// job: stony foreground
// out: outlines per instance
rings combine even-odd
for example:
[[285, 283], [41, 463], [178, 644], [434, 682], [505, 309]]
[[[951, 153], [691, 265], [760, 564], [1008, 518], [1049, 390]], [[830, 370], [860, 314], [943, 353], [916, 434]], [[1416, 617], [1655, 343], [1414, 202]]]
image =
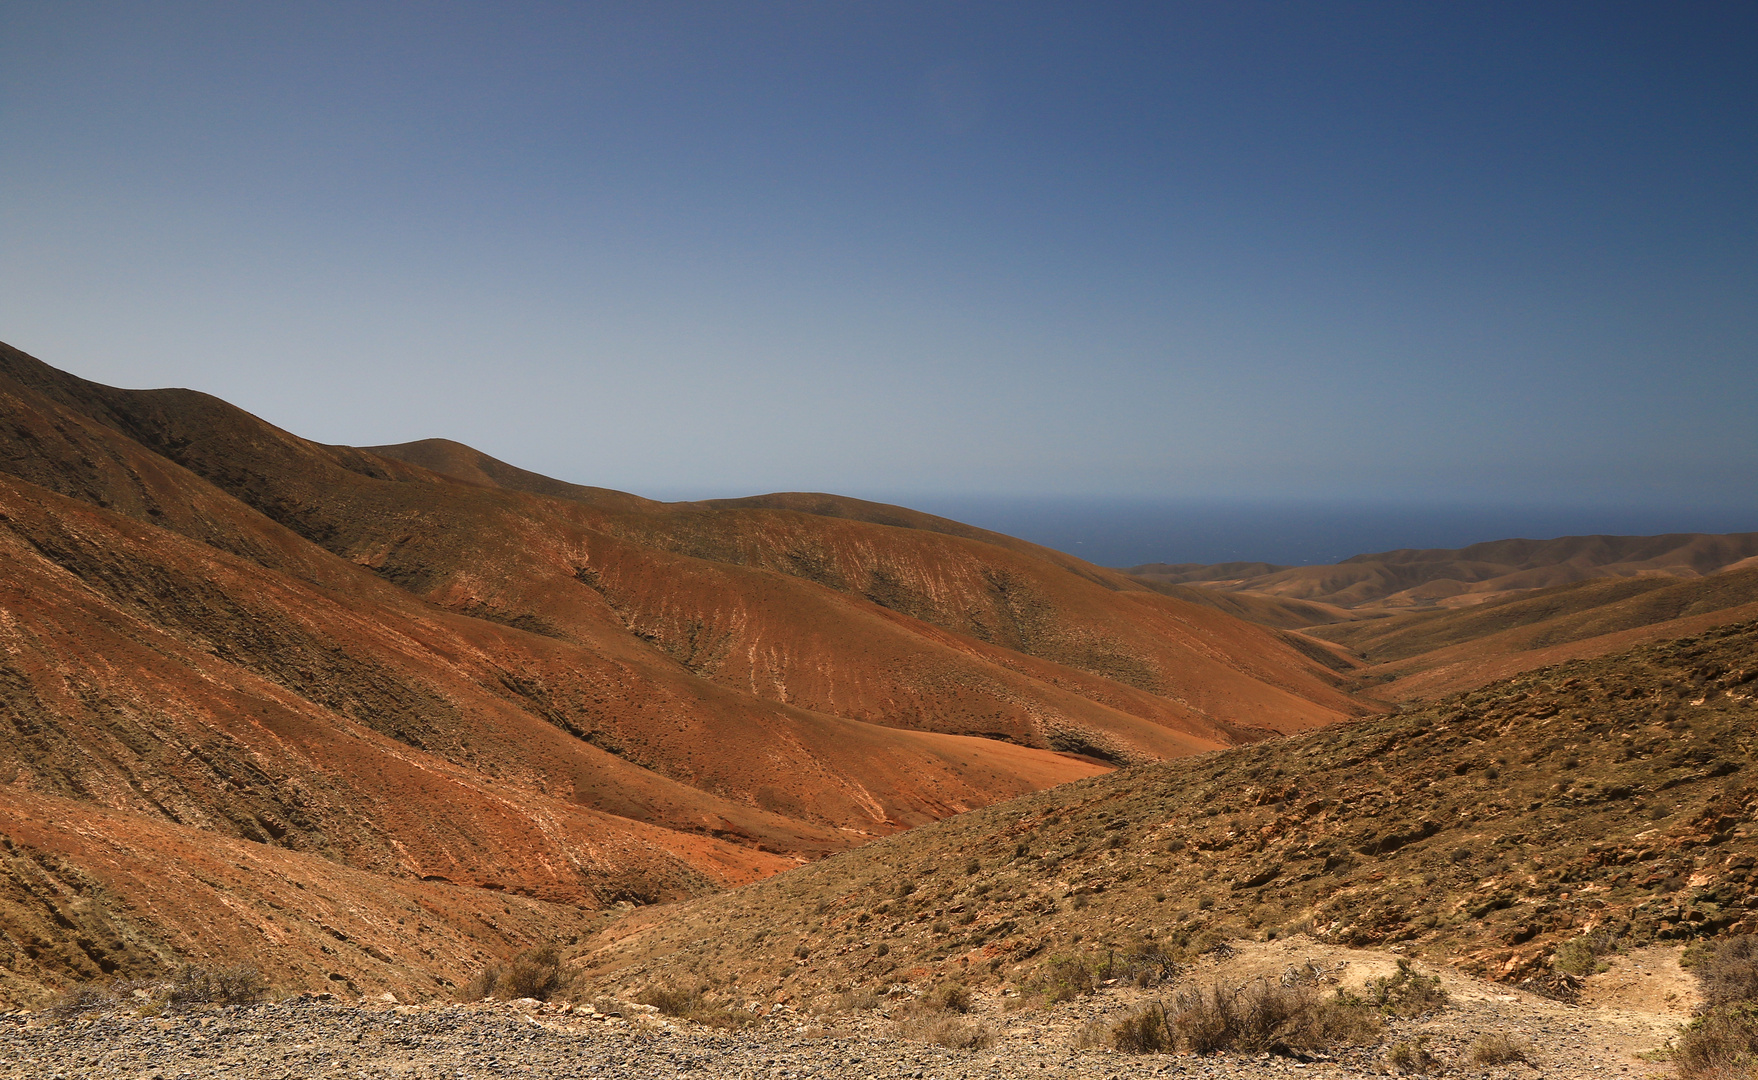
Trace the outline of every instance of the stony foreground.
[[[0, 1079], [115, 1078], [134, 1080], [283, 1080], [287, 1078], [527, 1078], [636, 1077], [966, 1080], [1022, 1076], [1104, 1080], [1128, 1075], [1236, 1078], [1315, 1076], [1345, 1079], [1385, 1074], [1387, 1046], [1425, 1035], [1446, 1076], [1504, 1078], [1671, 1077], [1672, 1071], [1641, 1056], [1664, 1045], [1688, 1011], [1673, 989], [1684, 989], [1673, 954], [1649, 951], [1617, 960], [1578, 1007], [1540, 999], [1443, 970], [1452, 1003], [1438, 1015], [1388, 1024], [1386, 1042], [1307, 1062], [1273, 1057], [1134, 1056], [1081, 1046], [1081, 1032], [1100, 1028], [1145, 1000], [1141, 991], [1115, 989], [1055, 1008], [1006, 1011], [1001, 1000], [982, 1000], [968, 1022], [987, 1025], [995, 1042], [983, 1050], [952, 1050], [899, 1037], [896, 1024], [873, 1012], [831, 1021], [781, 1014], [745, 1031], [728, 1032], [665, 1019], [640, 1006], [623, 1006], [621, 1017], [530, 1002], [437, 1006], [349, 1003], [309, 995], [274, 1005], [233, 1006], [146, 1017], [113, 1007], [69, 1018], [27, 1012], [0, 1016]], [[1485, 1068], [1468, 1064], [1470, 1041], [1486, 1032], [1509, 1032], [1531, 1041], [1536, 1063]]]

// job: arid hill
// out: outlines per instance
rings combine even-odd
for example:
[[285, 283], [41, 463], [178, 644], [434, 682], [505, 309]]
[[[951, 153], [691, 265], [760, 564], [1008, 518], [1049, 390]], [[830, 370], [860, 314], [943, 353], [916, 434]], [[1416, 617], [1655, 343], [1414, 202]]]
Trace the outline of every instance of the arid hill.
[[1366, 662], [1357, 675], [1380, 680], [1374, 695], [1400, 701], [1420, 700], [1456, 692], [1536, 667], [1619, 651], [1636, 644], [1696, 633], [1717, 625], [1758, 618], [1758, 567], [1725, 571], [1699, 578], [1650, 577], [1595, 579], [1534, 591], [1472, 608], [1406, 614], [1380, 620], [1309, 628], [1309, 634], [1342, 644]]
[[[1758, 534], [1681, 534], [1656, 537], [1581, 537], [1547, 541], [1506, 541], [1454, 551], [1408, 551], [1358, 557], [1333, 566], [1285, 568], [1238, 564], [1139, 567], [1129, 572], [1152, 587], [1273, 628], [1299, 631], [1286, 639], [1311, 647], [1314, 638], [1342, 646], [1343, 654], [1310, 653], [1362, 682], [1365, 697], [1389, 702], [1426, 700], [1560, 661], [1615, 653], [1637, 644], [1696, 633], [1711, 626], [1758, 618]], [[1295, 594], [1317, 594], [1321, 599], [1295, 599]]]
[[1537, 589], [1601, 578], [1661, 577], [1694, 578], [1753, 564], [1758, 557], [1758, 533], [1726, 534], [1675, 534], [1659, 536], [1581, 536], [1542, 540], [1509, 539], [1473, 545], [1462, 549], [1409, 549], [1355, 556], [1335, 565], [1292, 567], [1239, 563], [1204, 565], [1147, 564], [1127, 571], [1138, 578], [1173, 585], [1185, 584], [1332, 606], [1340, 609], [1377, 611], [1467, 607]]
[[1185, 960], [1232, 940], [1304, 933], [1323, 943], [1396, 948], [1406, 955], [1567, 996], [1571, 975], [1550, 962], [1564, 943], [1591, 963], [1592, 950], [1758, 931], [1758, 779], [1753, 776], [1752, 728], [1758, 713], [1758, 621], [1598, 659], [1565, 663], [1415, 709], [1269, 742], [1109, 773], [893, 836], [737, 890], [636, 913], [608, 925], [576, 950], [587, 994], [679, 986], [731, 1005], [756, 1001], [822, 1007], [863, 988], [1008, 985], [1030, 995], [1073, 961], [1108, 969]]
[[[1162, 595], [1115, 571], [913, 511], [814, 494], [674, 505], [543, 478], [443, 441], [370, 450], [314, 445], [199, 392], [99, 387], [0, 346], [0, 828], [7, 868], [0, 880], [0, 992], [19, 1000], [73, 980], [243, 951], [279, 980], [431, 992], [457, 976], [461, 962], [579, 924], [581, 908], [673, 900], [756, 879], [885, 834], [1112, 768], [1322, 727], [1364, 712], [1325, 647]], [[392, 929], [424, 922], [439, 936], [416, 948]]]

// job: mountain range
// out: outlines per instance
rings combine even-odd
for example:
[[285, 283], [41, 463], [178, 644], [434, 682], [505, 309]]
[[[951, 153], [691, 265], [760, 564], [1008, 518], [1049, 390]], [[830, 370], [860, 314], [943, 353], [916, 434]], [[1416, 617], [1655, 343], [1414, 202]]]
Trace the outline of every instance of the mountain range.
[[[895, 831], [1129, 763], [1186, 755], [1335, 723], [1371, 711], [1309, 646], [1053, 551], [906, 510], [816, 494], [678, 505], [545, 479], [444, 441], [374, 449], [316, 445], [200, 392], [104, 388], [5, 347], [0, 363], [0, 820], [11, 868], [0, 898], [0, 983], [23, 988], [275, 945], [267, 966], [280, 977], [433, 992], [522, 935], [517, 914], [548, 904], [556, 927], [611, 904], [671, 900], [743, 883]], [[501, 916], [419, 916], [454, 937], [446, 948], [413, 951], [392, 941], [413, 910], [475, 912], [487, 901]]]
[[556, 940], [609, 957], [601, 932], [775, 877], [911, 829], [910, 851], [960, 833], [932, 823], [1042, 792], [1118, 791], [1181, 758], [1231, 763], [1268, 748], [1361, 738], [1369, 718], [1549, 666], [1758, 617], [1758, 535], [1510, 541], [1451, 552], [1395, 552], [1328, 567], [1099, 567], [1045, 547], [904, 508], [814, 492], [671, 504], [543, 477], [443, 438], [374, 448], [315, 444], [201, 392], [102, 387], [0, 345], [0, 1001], [36, 1002], [73, 983], [248, 958], [280, 986], [446, 997], [491, 959]]

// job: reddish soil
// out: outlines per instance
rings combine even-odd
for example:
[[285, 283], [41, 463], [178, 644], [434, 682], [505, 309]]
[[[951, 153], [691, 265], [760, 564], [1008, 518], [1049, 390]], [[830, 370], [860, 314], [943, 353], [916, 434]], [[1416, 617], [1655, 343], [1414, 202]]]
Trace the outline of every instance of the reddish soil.
[[[539, 477], [450, 443], [367, 451], [309, 443], [208, 396], [184, 390], [126, 391], [90, 384], [0, 346], [0, 829], [16, 858], [3, 920], [7, 993], [26, 996], [110, 969], [82, 946], [69, 907], [89, 882], [133, 944], [121, 969], [207, 957], [179, 927], [224, 924], [258, 895], [282, 897], [289, 919], [318, 920], [320, 912], [271, 883], [296, 872], [382, 886], [351, 885], [362, 912], [420, 889], [477, 888], [483, 902], [587, 906], [681, 898], [762, 877], [868, 839], [1108, 769], [1318, 727], [1365, 712], [1315, 646], [1149, 590], [1122, 574], [929, 515], [822, 495], [671, 505]], [[323, 940], [295, 935], [263, 961], [275, 978], [302, 979], [334, 960]], [[464, 949], [510, 949], [530, 934], [446, 924]], [[182, 885], [203, 842], [231, 869], [199, 888]], [[407, 986], [439, 986], [454, 958], [409, 961]]]

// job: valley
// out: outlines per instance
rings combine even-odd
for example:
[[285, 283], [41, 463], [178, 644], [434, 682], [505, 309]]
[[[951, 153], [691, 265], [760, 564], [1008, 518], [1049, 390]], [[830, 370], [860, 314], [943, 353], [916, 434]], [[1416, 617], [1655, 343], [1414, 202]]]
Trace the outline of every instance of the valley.
[[[1758, 657], [1755, 536], [1582, 537], [1364, 557], [1333, 567], [1099, 567], [1030, 543], [906, 509], [817, 493], [669, 504], [538, 476], [448, 440], [366, 448], [314, 444], [194, 391], [117, 391], [0, 347], [0, 1006], [37, 1011], [96, 986], [150, 986], [170, 973], [248, 963], [280, 997], [299, 991], [318, 1046], [341, 1024], [429, 1023], [484, 973], [552, 949], [559, 987], [550, 1004], [470, 1006], [488, 1046], [512, 1032], [591, 1033], [608, 1065], [667, 1050], [731, 1075], [786, 1052], [810, 1075], [826, 1041], [904, 1076], [1101, 1068], [1110, 1029], [1163, 981], [1253, 978], [1296, 953], [1368, 973], [1417, 962], [1493, 1015], [1552, 1010], [1598, 1002], [1615, 1063], [1664, 1042], [1696, 1000], [1678, 957], [1692, 943], [1758, 932], [1751, 736]], [[1371, 1071], [1406, 1027], [1468, 1054], [1461, 1012], [1391, 1021], [1335, 1067]], [[935, 1027], [990, 1031], [988, 1057], [948, 1057], [922, 1018], [951, 986], [977, 1004]], [[1627, 1001], [1636, 957], [1674, 981], [1664, 1000]], [[66, 1014], [18, 1011], [19, 1039]], [[389, 994], [394, 1013], [336, 1020]]]

